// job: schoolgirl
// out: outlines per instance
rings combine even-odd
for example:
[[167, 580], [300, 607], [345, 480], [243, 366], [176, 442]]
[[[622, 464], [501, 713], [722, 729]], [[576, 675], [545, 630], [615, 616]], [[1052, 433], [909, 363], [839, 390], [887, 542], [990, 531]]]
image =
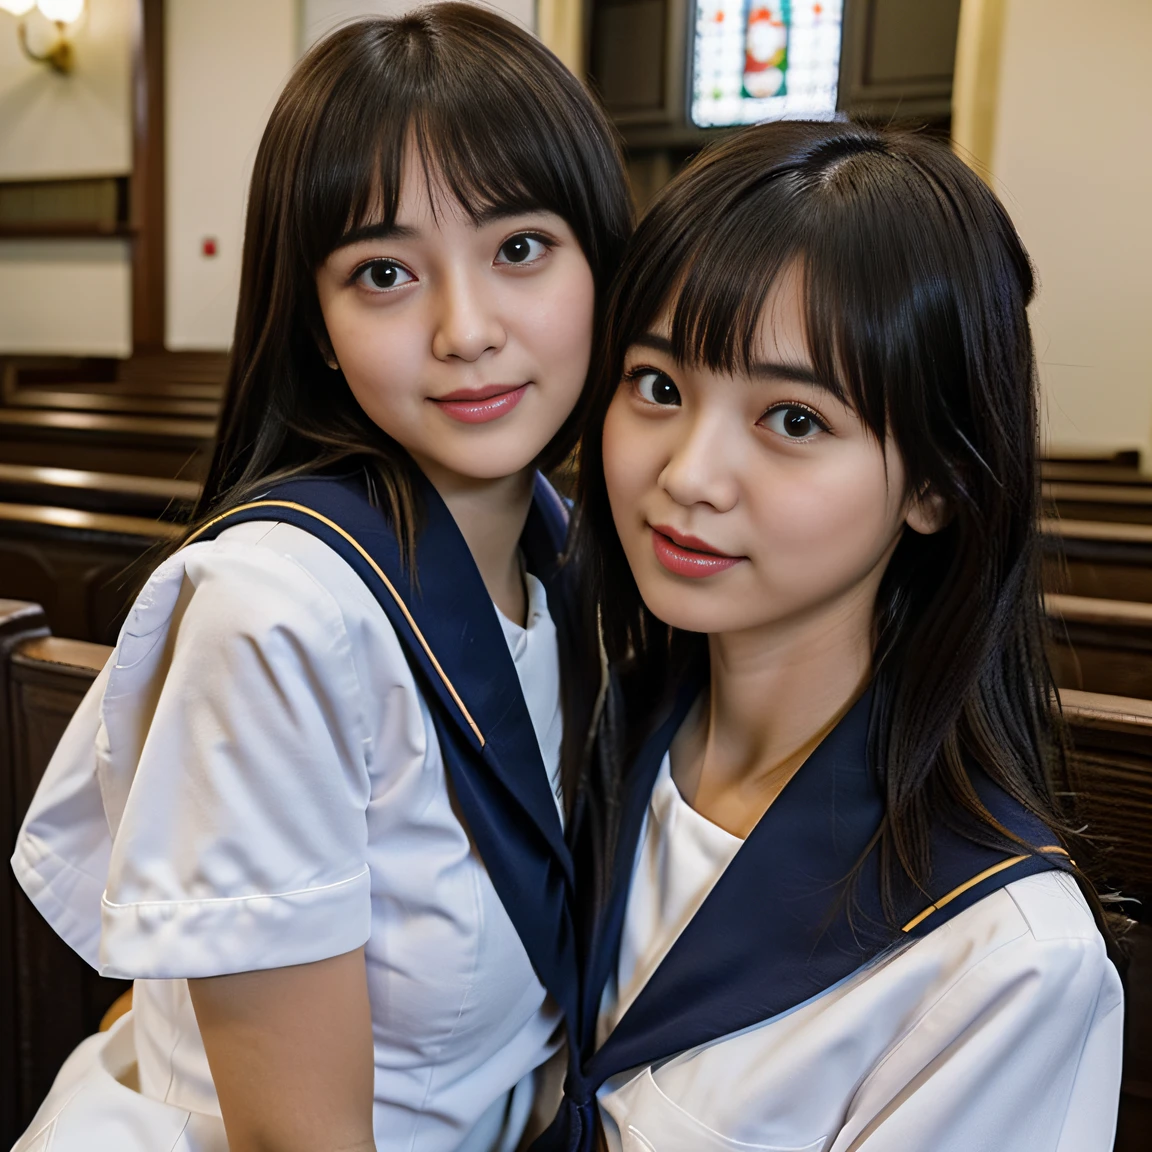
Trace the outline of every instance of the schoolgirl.
[[221, 436], [193, 531], [151, 577], [127, 619], [114, 655], [71, 723], [30, 809], [13, 862], [24, 889], [60, 934], [104, 974], [135, 979], [132, 1012], [74, 1052], [18, 1148], [76, 1152], [415, 1149], [425, 1152], [514, 1148], [533, 1105], [534, 1073], [558, 1047], [578, 986], [570, 904], [574, 872], [562, 829], [572, 790], [559, 775], [562, 679], [574, 639], [556, 559], [566, 536], [565, 506], [537, 470], [564, 458], [576, 435], [598, 303], [631, 226], [625, 181], [611, 129], [577, 81], [534, 39], [488, 11], [448, 2], [396, 20], [371, 20], [340, 29], [302, 60], [274, 109], [257, 156], [250, 196], [236, 337]]
[[603, 869], [593, 894], [585, 1007], [563, 1109], [539, 1148], [591, 1149], [602, 1131], [613, 1152], [789, 1151], [794, 1152], [1104, 1152], [1112, 1146], [1120, 1076], [1122, 992], [1093, 913], [1100, 903], [1080, 878], [1050, 782], [1058, 751], [1041, 626], [1036, 540], [1037, 491], [1034, 363], [1026, 310], [1034, 289], [1029, 261], [1006, 213], [989, 190], [946, 149], [922, 137], [842, 123], [757, 126], [710, 151], [669, 186], [638, 228], [614, 290], [607, 352], [583, 459], [578, 548], [597, 582], [605, 643], [620, 675], [600, 739], [601, 820], [588, 822]]

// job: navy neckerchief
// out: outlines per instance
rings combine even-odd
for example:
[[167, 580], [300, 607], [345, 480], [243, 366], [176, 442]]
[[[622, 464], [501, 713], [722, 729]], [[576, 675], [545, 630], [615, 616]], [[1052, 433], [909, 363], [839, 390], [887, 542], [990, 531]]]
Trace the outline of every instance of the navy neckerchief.
[[629, 1069], [649, 1065], [772, 1018], [828, 990], [900, 940], [925, 934], [999, 887], [1032, 873], [1067, 866], [1067, 858], [1045, 826], [985, 777], [974, 782], [981, 799], [996, 820], [1042, 854], [1019, 854], [975, 844], [952, 828], [933, 829], [933, 871], [928, 896], [911, 890], [898, 895], [903, 930], [889, 927], [881, 905], [877, 851], [869, 852], [851, 893], [842, 883], [867, 850], [884, 814], [883, 797], [867, 755], [872, 692], [867, 690], [819, 745], [759, 821], [695, 915], [602, 1046], [594, 1051], [597, 1014], [604, 988], [617, 961], [636, 850], [652, 790], [665, 753], [699, 691], [698, 684], [686, 685], [627, 773], [611, 888], [595, 925], [586, 960], [580, 1035], [571, 1046], [564, 1101], [553, 1125], [533, 1145], [534, 1152], [592, 1152], [597, 1128], [595, 1093], [608, 1078]]
[[[411, 565], [402, 565], [397, 537], [387, 517], [372, 505], [362, 478], [316, 476], [290, 480], [269, 489], [250, 502], [220, 515], [187, 541], [210, 539], [235, 524], [254, 520], [290, 523], [323, 540], [359, 574], [390, 620], [428, 705], [457, 801], [492, 882], [523, 943], [538, 978], [571, 1021], [575, 1020], [578, 978], [572, 911], [573, 865], [531, 721], [500, 621], [467, 545], [446, 505], [429, 482], [418, 479], [424, 514]], [[544, 584], [563, 655], [571, 641], [559, 558], [567, 533], [567, 507], [539, 473], [521, 545], [529, 571]]]

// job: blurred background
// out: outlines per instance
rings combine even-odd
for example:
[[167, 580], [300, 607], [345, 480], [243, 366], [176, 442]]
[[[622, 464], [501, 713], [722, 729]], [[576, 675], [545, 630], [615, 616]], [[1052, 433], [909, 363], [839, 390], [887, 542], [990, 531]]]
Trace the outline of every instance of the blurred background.
[[[1053, 661], [1077, 742], [1072, 771], [1111, 850], [1111, 881], [1152, 898], [1152, 194], [1152, 0], [496, 0], [490, 5], [533, 31], [599, 94], [622, 135], [638, 208], [705, 143], [759, 119], [849, 114], [913, 126], [950, 142], [1004, 200], [1038, 268], [1040, 289], [1033, 316], [1044, 407], [1044, 543]], [[157, 546], [178, 538], [211, 454], [236, 304], [246, 189], [261, 130], [288, 72], [311, 43], [349, 18], [416, 7], [401, 0], [0, 0], [0, 834], [3, 859], [57, 737], [114, 643], [133, 578]], [[0, 1148], [27, 1122], [63, 1059], [123, 989], [89, 972], [29, 909], [5, 870], [0, 882]], [[1148, 925], [1129, 986], [1129, 1039], [1119, 1148], [1146, 1148], [1152, 1104], [1152, 931]]]
[[[492, 5], [535, 32], [599, 92], [626, 140], [636, 197], [641, 206], [687, 157], [726, 126], [779, 116], [823, 115], [835, 109], [920, 125], [951, 140], [1005, 200], [1039, 269], [1042, 289], [1034, 314], [1051, 448], [1062, 453], [1152, 448], [1152, 346], [1144, 337], [1144, 319], [1152, 310], [1152, 224], [1145, 209], [1152, 173], [1146, 114], [1152, 103], [1152, 3], [1145, 0], [568, 0], [500, 0]], [[0, 0], [0, 355], [128, 358], [143, 352], [222, 352], [228, 348], [237, 286], [245, 191], [259, 134], [282, 82], [300, 53], [325, 32], [353, 16], [413, 8], [404, 0], [25, 0]], [[68, 73], [28, 55], [49, 55], [61, 36], [54, 19], [62, 18]]]

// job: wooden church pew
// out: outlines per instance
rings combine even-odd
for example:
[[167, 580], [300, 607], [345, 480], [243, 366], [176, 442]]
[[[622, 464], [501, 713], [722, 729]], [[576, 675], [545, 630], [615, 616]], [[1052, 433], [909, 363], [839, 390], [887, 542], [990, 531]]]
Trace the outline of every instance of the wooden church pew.
[[1049, 594], [1044, 598], [1051, 625], [1050, 657], [1057, 684], [1062, 688], [1148, 699], [1152, 699], [1152, 604]]
[[1048, 592], [1102, 599], [1152, 602], [1152, 524], [1126, 524], [1098, 521], [1078, 521], [1056, 518], [1042, 520], [1042, 543], [1044, 550], [1044, 584]]
[[1137, 450], [1123, 450], [1115, 452], [1091, 453], [1061, 453], [1042, 457], [1040, 461], [1041, 476], [1045, 480], [1064, 481], [1088, 483], [1139, 483], [1144, 480], [1152, 484], [1152, 476], [1145, 476], [1141, 470], [1141, 453]]
[[218, 399], [159, 395], [140, 395], [119, 390], [63, 389], [56, 390], [24, 388], [18, 391], [9, 402], [10, 407], [46, 410], [83, 411], [176, 417], [190, 417], [216, 420], [219, 414], [220, 404]]
[[1137, 920], [1121, 941], [1126, 955], [1123, 1077], [1115, 1152], [1141, 1152], [1148, 1147], [1149, 1125], [1152, 1121], [1152, 701], [1061, 689], [1060, 697], [1073, 742], [1068, 783], [1080, 796], [1079, 812], [1105, 859], [1105, 879], [1122, 888], [1124, 895], [1138, 898], [1141, 903], [1122, 905], [1126, 913]]
[[[1072, 741], [1068, 785], [1079, 795], [1085, 821], [1104, 854], [1106, 877], [1132, 897], [1152, 900], [1152, 700], [1060, 688], [1060, 702]], [[1134, 909], [1135, 918], [1152, 921], [1152, 907]]]
[[53, 630], [79, 639], [101, 643], [113, 643], [137, 582], [142, 578], [150, 559], [163, 545], [179, 538], [183, 530], [178, 524], [137, 516], [100, 514], [69, 508], [0, 502], [0, 596], [41, 602]]
[[215, 432], [215, 421], [185, 417], [142, 416], [82, 411], [47, 410], [0, 407], [0, 463], [71, 468], [118, 474], [146, 475], [201, 480], [208, 468]]
[[16, 896], [19, 890], [7, 863], [19, 824], [13, 761], [12, 723], [10, 717], [10, 658], [13, 648], [23, 640], [44, 635], [48, 629], [43, 613], [37, 604], [0, 599], [0, 832], [2, 853], [0, 884], [0, 1147], [8, 1148], [17, 1135], [14, 1125], [20, 1095], [17, 1074], [19, 1044], [17, 1031], [18, 1007], [15, 967], [16, 961], [14, 921]]
[[[84, 1036], [96, 1031], [104, 1014], [129, 983], [101, 978], [58, 937], [24, 897], [9, 870], [4, 870], [9, 909], [0, 934], [12, 950], [7, 957], [12, 979], [0, 981], [0, 986], [14, 993], [13, 1027], [0, 1030], [0, 1067], [9, 1105], [1, 1110], [0, 1145], [7, 1147], [27, 1124], [66, 1056]], [[16, 833], [54, 748], [78, 704], [111, 653], [108, 647], [43, 635], [18, 638], [7, 650], [5, 663], [7, 716], [0, 732], [8, 752], [4, 786], [13, 800], [4, 825], [4, 860], [10, 857]]]
[[1113, 484], [1152, 487], [1152, 476], [1135, 467], [1117, 466], [1102, 466], [1094, 464], [1041, 461], [1041, 476], [1044, 482], [1065, 482], [1081, 484]]
[[1075, 521], [1107, 521], [1125, 523], [1152, 524], [1152, 481], [1146, 484], [1124, 484], [1080, 483], [1046, 481], [1043, 485], [1043, 501], [1048, 514]]
[[18, 357], [7, 359], [0, 374], [0, 403], [13, 404], [23, 389], [44, 389], [118, 396], [155, 397], [220, 401], [228, 368], [228, 354], [199, 352], [165, 353], [136, 355], [127, 360], [57, 357]]
[[0, 503], [14, 503], [64, 507], [109, 514], [134, 515], [180, 520], [188, 515], [200, 492], [200, 485], [194, 481], [17, 464], [0, 464]]

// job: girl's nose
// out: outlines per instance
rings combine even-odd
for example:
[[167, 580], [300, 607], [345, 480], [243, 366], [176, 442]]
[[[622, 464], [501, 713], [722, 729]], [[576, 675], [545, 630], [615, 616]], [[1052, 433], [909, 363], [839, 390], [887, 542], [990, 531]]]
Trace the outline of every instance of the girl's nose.
[[733, 436], [725, 435], [721, 420], [702, 415], [686, 424], [684, 436], [676, 445], [659, 478], [659, 483], [675, 502], [685, 507], [704, 503], [719, 513], [731, 510], [738, 500], [737, 468], [732, 449]]
[[433, 355], [440, 360], [457, 359], [469, 362], [476, 361], [487, 352], [499, 350], [506, 340], [506, 332], [498, 308], [498, 301], [491, 291], [485, 292], [484, 285], [465, 272], [453, 272], [443, 280], [438, 293], [438, 305], [432, 344]]

